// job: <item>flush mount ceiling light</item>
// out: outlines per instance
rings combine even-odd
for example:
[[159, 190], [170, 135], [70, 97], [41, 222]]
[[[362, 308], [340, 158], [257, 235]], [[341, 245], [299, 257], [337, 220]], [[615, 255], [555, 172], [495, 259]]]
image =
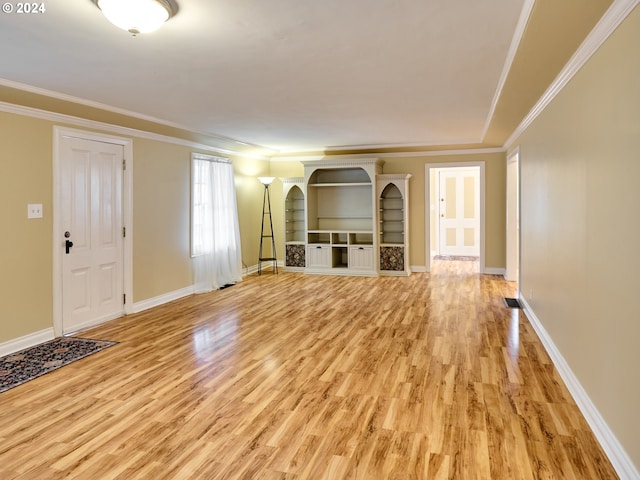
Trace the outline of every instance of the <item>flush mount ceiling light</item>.
[[165, 22], [177, 13], [178, 9], [177, 3], [173, 0], [92, 0], [101, 10], [105, 17], [116, 26], [129, 32], [135, 36], [140, 33], [148, 33], [158, 29]]

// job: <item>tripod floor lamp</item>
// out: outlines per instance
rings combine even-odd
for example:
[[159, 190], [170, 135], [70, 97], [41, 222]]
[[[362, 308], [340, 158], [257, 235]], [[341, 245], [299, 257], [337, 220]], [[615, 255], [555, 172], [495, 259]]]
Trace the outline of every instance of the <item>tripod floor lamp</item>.
[[[263, 261], [269, 261], [273, 262], [273, 269], [276, 274], [278, 273], [277, 268], [276, 249], [272, 221], [270, 199], [269, 187], [275, 177], [258, 177], [259, 181], [263, 184], [264, 188], [263, 200], [261, 233], [259, 253], [258, 274], [261, 275]], [[265, 244], [264, 240], [270, 238], [271, 240], [271, 256], [265, 256], [263, 249]], [[265, 224], [268, 218], [268, 230], [265, 232]]]

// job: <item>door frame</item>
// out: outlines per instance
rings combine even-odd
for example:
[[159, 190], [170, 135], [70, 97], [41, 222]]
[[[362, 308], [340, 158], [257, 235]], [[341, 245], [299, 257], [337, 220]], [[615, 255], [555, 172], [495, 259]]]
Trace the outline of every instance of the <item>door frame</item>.
[[[506, 259], [505, 280], [512, 281], [520, 282], [520, 193], [520, 151], [519, 146], [507, 153], [506, 166], [506, 170], [507, 174], [506, 179], [507, 186], [506, 191]], [[515, 215], [515, 221], [510, 221], [511, 215]], [[509, 167], [515, 164], [515, 171]]]
[[[440, 175], [448, 170], [465, 170], [472, 173], [474, 180], [477, 179], [479, 185], [480, 179], [480, 169], [477, 167], [447, 167], [443, 168], [434, 168], [434, 172], [436, 176], [434, 197], [437, 199], [442, 199], [442, 180]], [[443, 206], [441, 201], [437, 201], [431, 207], [434, 212], [436, 227], [433, 235], [435, 240], [436, 245], [431, 245], [431, 252], [436, 252], [436, 254], [443, 255], [441, 242], [442, 240], [441, 234], [442, 220], [442, 208]], [[474, 208], [477, 208], [478, 214], [476, 218], [478, 223], [477, 230], [478, 238], [477, 247], [479, 256], [480, 217], [479, 219], [480, 203], [480, 186], [474, 194]], [[456, 200], [460, 200], [458, 191], [456, 194]]]
[[123, 172], [122, 181], [122, 223], [126, 230], [126, 234], [123, 240], [123, 285], [125, 300], [123, 307], [124, 314], [133, 313], [132, 271], [133, 267], [133, 254], [132, 201], [133, 143], [132, 139], [128, 138], [58, 126], [53, 126], [53, 245], [53, 321], [54, 333], [56, 337], [63, 336], [63, 313], [62, 262], [63, 247], [59, 240], [63, 237], [61, 207], [60, 203], [61, 185], [61, 141], [63, 137], [70, 137], [85, 140], [122, 145], [126, 167]]
[[479, 273], [485, 273], [485, 161], [473, 161], [469, 162], [425, 163], [425, 263], [426, 271], [430, 273], [431, 267], [431, 216], [438, 213], [431, 210], [431, 192], [430, 181], [432, 169], [475, 167], [480, 167], [480, 223], [479, 268]]

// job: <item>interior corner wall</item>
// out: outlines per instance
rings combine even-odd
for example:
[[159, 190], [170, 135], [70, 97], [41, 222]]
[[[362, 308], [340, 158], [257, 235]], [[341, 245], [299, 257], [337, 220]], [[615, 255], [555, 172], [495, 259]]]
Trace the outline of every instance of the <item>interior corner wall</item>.
[[[258, 264], [262, 207], [264, 188], [257, 178], [259, 176], [270, 176], [270, 161], [246, 158], [234, 157], [233, 161], [237, 203], [239, 215], [239, 221], [242, 249], [243, 273], [247, 272]], [[283, 216], [280, 199], [283, 194], [278, 195], [278, 187], [274, 185], [269, 188], [272, 195], [272, 208], [274, 212], [274, 229], [276, 234], [275, 239], [279, 241], [278, 235]]]
[[606, 423], [637, 468], [640, 464], [640, 426], [638, 412], [640, 401], [640, 348], [640, 318], [635, 300], [638, 294], [640, 219], [637, 208], [640, 204], [640, 160], [640, 54], [640, 6], [633, 11], [513, 145], [520, 145], [521, 194], [521, 293]]

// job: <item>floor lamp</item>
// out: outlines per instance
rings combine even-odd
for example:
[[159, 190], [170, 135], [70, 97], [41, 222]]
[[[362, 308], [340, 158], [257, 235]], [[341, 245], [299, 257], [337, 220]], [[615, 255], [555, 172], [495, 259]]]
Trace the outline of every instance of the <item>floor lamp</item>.
[[[258, 274], [261, 275], [263, 261], [272, 261], [274, 272], [278, 273], [277, 268], [276, 249], [272, 221], [270, 199], [269, 187], [275, 177], [258, 177], [258, 180], [263, 184], [264, 188], [263, 200], [262, 217], [261, 233], [259, 253]], [[264, 256], [263, 250], [264, 240], [266, 238], [271, 238], [271, 256], [268, 257]], [[268, 217], [268, 233], [265, 233], [265, 225], [266, 217]]]

